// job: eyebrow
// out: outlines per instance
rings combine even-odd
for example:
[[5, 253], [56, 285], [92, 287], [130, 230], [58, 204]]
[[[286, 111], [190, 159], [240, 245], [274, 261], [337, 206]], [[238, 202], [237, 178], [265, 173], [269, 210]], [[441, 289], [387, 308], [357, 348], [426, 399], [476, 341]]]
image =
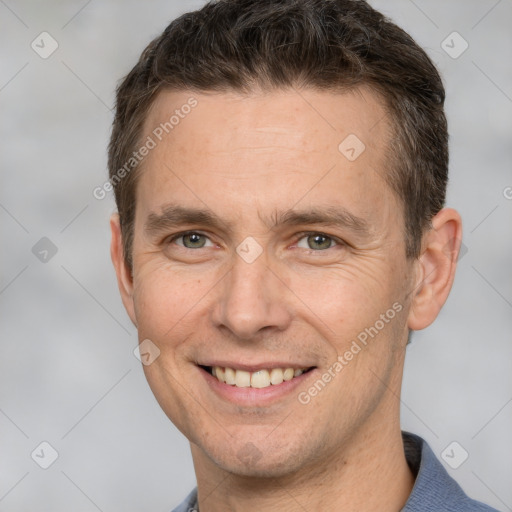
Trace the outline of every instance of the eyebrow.
[[[271, 229], [281, 226], [314, 225], [333, 226], [346, 228], [360, 235], [369, 235], [371, 231], [369, 224], [364, 218], [355, 215], [343, 207], [326, 207], [301, 210], [290, 209], [283, 211], [275, 211], [270, 217], [270, 222], [265, 222], [266, 226], [271, 225]], [[200, 225], [228, 233], [233, 233], [233, 223], [222, 219], [209, 209], [194, 208], [175, 205], [165, 205], [161, 214], [151, 213], [148, 216], [144, 226], [145, 231], [150, 235], [156, 236], [166, 231], [187, 224]]]

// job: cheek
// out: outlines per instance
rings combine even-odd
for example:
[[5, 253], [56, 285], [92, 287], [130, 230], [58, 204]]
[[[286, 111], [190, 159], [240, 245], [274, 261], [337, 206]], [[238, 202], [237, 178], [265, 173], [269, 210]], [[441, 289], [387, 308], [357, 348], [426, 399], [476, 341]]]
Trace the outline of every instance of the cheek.
[[289, 280], [290, 288], [303, 303], [306, 309], [308, 308], [323, 321], [334, 331], [338, 332], [343, 326], [360, 325], [388, 309], [397, 298], [393, 289], [392, 272], [384, 271], [381, 261], [363, 264], [346, 265], [331, 269], [319, 268], [299, 273], [293, 273]]
[[404, 314], [406, 309], [403, 298], [403, 285], [398, 275], [399, 268], [384, 260], [373, 259], [333, 269], [316, 269], [307, 273], [295, 274], [290, 283], [291, 288], [302, 303], [301, 309], [306, 316], [305, 321], [315, 327], [329, 345], [328, 363], [332, 364], [340, 357], [344, 358], [342, 363], [350, 367], [338, 381], [357, 382], [363, 374], [366, 378], [369, 367], [379, 374], [394, 358], [395, 349], [403, 345], [405, 320]]
[[150, 265], [141, 266], [139, 272], [134, 275], [134, 302], [135, 312], [138, 324], [139, 337], [164, 341], [168, 342], [173, 339], [180, 337], [180, 333], [185, 333], [188, 322], [192, 321], [194, 314], [194, 309], [200, 306], [201, 299], [204, 295], [206, 290], [211, 287], [204, 280], [170, 268], [166, 265]]

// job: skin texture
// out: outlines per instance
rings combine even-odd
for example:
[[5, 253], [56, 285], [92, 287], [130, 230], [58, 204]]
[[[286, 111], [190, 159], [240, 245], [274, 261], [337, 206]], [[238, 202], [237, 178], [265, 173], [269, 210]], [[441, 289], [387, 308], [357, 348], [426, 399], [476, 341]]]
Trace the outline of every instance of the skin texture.
[[[190, 441], [197, 478], [201, 511], [242, 510], [292, 510], [397, 511], [404, 505], [415, 481], [404, 458], [399, 421], [399, 399], [408, 329], [425, 329], [436, 317], [452, 286], [461, 236], [461, 220], [456, 210], [444, 209], [433, 218], [433, 228], [424, 235], [421, 256], [416, 260], [405, 259], [403, 204], [384, 182], [386, 146], [390, 132], [387, 118], [377, 96], [365, 88], [349, 93], [286, 90], [242, 95], [235, 93], [193, 93], [198, 105], [145, 157], [137, 185], [132, 276], [125, 265], [118, 216], [111, 216], [113, 260], [124, 305], [139, 333], [139, 340], [149, 339], [160, 349], [160, 356], [144, 369], [149, 384], [162, 409]], [[207, 364], [213, 361], [238, 365], [286, 363], [294, 367], [314, 367], [292, 391], [268, 403], [233, 403], [215, 392], [196, 363]], [[307, 392], [351, 346], [353, 341], [398, 302], [402, 309], [306, 405], [298, 400], [299, 392]], [[277, 211], [341, 208], [364, 220], [368, 229], [364, 232], [345, 225], [275, 224]], [[144, 229], [151, 214], [160, 215], [169, 204], [210, 210], [223, 220], [222, 228], [199, 223]], [[147, 117], [144, 138], [190, 98], [191, 92], [161, 92]], [[351, 133], [365, 144], [365, 150], [352, 162], [337, 147]], [[244, 260], [235, 249], [248, 237], [253, 237], [263, 251], [251, 264]], [[202, 235], [194, 240], [171, 237], [190, 230]], [[304, 232], [332, 237], [317, 242]]]

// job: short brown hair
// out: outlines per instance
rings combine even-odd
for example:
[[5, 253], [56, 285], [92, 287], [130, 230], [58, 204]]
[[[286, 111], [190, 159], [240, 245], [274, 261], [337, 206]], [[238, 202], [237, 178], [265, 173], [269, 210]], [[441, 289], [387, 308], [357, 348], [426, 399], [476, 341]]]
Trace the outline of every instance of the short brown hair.
[[135, 149], [140, 147], [144, 122], [156, 95], [162, 90], [229, 91], [249, 92], [255, 88], [274, 89], [293, 87], [345, 91], [366, 85], [381, 96], [390, 116], [393, 133], [389, 146], [389, 164], [384, 177], [401, 200], [404, 212], [404, 235], [407, 258], [419, 257], [423, 232], [444, 204], [448, 174], [448, 144], [447, 123], [443, 108], [445, 93], [439, 73], [427, 55], [408, 34], [362, 0], [219, 0], [210, 2], [197, 11], [187, 13], [176, 19], [145, 48], [138, 62], [118, 87], [115, 117], [109, 149], [109, 176], [114, 189], [121, 225], [125, 260], [131, 269], [137, 166], [122, 179], [116, 174], [130, 159]]

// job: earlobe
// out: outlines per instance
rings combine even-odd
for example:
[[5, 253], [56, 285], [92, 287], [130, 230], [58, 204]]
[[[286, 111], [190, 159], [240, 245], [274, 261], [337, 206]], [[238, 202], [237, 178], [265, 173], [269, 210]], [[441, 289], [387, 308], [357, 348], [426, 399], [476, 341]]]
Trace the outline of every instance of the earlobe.
[[411, 292], [412, 297], [408, 320], [409, 329], [418, 330], [423, 329], [432, 323], [438, 315], [448, 296], [454, 281], [456, 267], [462, 239], [462, 221], [458, 212], [450, 208], [444, 208], [432, 220], [432, 228], [423, 236], [422, 252], [417, 262], [417, 276], [414, 288]]
[[124, 257], [123, 243], [119, 217], [117, 212], [110, 217], [111, 237], [111, 249], [110, 247], [112, 261], [116, 272], [117, 280], [119, 289], [123, 303], [128, 314], [134, 325], [137, 326], [133, 297], [133, 278]]

